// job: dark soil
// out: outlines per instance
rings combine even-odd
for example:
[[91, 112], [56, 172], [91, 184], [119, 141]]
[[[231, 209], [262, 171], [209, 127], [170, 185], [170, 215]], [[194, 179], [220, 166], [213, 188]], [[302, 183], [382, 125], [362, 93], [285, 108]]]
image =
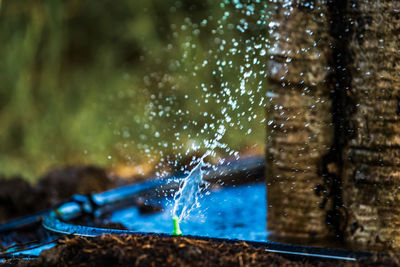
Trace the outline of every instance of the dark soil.
[[26, 181], [20, 177], [7, 178], [1, 177], [0, 180], [0, 222], [3, 222], [9, 219], [29, 214], [29, 213], [41, 210], [50, 206], [50, 204], [43, 191], [38, 188], [33, 186]]
[[39, 259], [34, 261], [34, 264], [38, 266], [267, 266], [265, 265], [274, 266], [303, 266], [303, 262], [294, 262], [277, 255], [267, 253], [261, 249], [257, 249], [250, 246], [243, 242], [234, 244], [220, 243], [199, 240], [195, 240], [182, 237], [163, 237], [152, 235], [147, 236], [131, 235], [121, 236], [106, 235], [94, 238], [75, 238], [63, 240], [54, 248], [47, 251], [43, 252]]
[[66, 200], [74, 194], [86, 194], [104, 191], [125, 184], [122, 179], [111, 177], [105, 170], [98, 167], [90, 166], [79, 166], [77, 167], [68, 167], [52, 171], [40, 178], [36, 185], [32, 185], [21, 177], [17, 176], [15, 177], [7, 178], [0, 176], [0, 223], [12, 219], [49, 208], [62, 201]]
[[[274, 253], [267, 252], [262, 248], [255, 248], [244, 242], [231, 243], [196, 240], [183, 237], [163, 237], [155, 235], [148, 235], [144, 236], [136, 235], [117, 236], [113, 235], [105, 235], [95, 238], [88, 238], [76, 237], [59, 240], [57, 246], [42, 253], [39, 258], [30, 262], [28, 266], [155, 266], [350, 266], [399, 266], [400, 262], [398, 257], [375, 258], [366, 260], [360, 260], [356, 262], [342, 261], [304, 260], [287, 258]], [[7, 263], [18, 264], [25, 267], [29, 262], [19, 260], [14, 260]]]

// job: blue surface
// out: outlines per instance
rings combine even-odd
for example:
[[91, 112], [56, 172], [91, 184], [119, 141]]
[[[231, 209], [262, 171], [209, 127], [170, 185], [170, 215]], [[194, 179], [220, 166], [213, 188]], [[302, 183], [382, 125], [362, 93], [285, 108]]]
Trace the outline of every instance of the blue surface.
[[[212, 191], [207, 195], [203, 196], [199, 201], [200, 207], [196, 208], [190, 215], [188, 219], [179, 224], [184, 235], [194, 235], [258, 241], [266, 241], [268, 235], [266, 231], [266, 190], [264, 184], [253, 184], [233, 187], [227, 187]], [[159, 203], [164, 207], [164, 211], [160, 213], [148, 215], [143, 215], [139, 213], [138, 209], [134, 207], [114, 212], [111, 218], [112, 222], [120, 222], [131, 230], [144, 232], [165, 233], [171, 233], [173, 229], [171, 212], [173, 203], [171, 199], [167, 200], [163, 200]]]

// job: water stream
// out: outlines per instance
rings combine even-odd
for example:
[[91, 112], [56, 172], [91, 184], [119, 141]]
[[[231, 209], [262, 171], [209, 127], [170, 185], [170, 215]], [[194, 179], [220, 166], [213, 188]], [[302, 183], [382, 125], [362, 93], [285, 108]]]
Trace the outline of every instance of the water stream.
[[186, 178], [184, 178], [180, 185], [179, 190], [175, 193], [174, 198], [174, 205], [172, 211], [172, 217], [177, 216], [180, 222], [181, 221], [188, 218], [191, 211], [195, 208], [199, 208], [200, 204], [198, 199], [203, 196], [203, 192], [207, 190], [209, 183], [203, 180], [203, 170], [202, 170], [204, 163], [202, 157], [200, 162], [194, 167]]

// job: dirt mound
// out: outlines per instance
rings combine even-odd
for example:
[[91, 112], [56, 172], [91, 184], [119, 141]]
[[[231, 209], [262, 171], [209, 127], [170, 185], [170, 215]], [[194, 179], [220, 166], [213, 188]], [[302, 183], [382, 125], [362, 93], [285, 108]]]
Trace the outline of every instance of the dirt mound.
[[21, 177], [4, 178], [0, 176], [0, 223], [13, 218], [25, 215], [30, 213], [48, 208], [50, 204], [46, 196], [45, 192], [36, 187], [31, 185]]
[[283, 265], [300, 266], [300, 265], [277, 255], [267, 253], [262, 249], [258, 249], [250, 246], [243, 242], [232, 244], [211, 242], [199, 240], [194, 240], [186, 238], [162, 237], [154, 235], [141, 236], [137, 235], [116, 236], [112, 235], [104, 235], [96, 238], [75, 238], [63, 240], [55, 247], [42, 253], [39, 259], [34, 262], [39, 266], [45, 265], [56, 266], [76, 266], [80, 265], [93, 266], [247, 266], [279, 266]]
[[19, 176], [8, 178], [0, 176], [0, 223], [5, 221], [11, 219], [49, 208], [59, 202], [67, 199], [75, 194], [83, 194], [94, 193], [104, 191], [124, 184], [123, 180], [112, 177], [102, 168], [91, 166], [80, 166], [76, 167], [68, 167], [52, 171], [40, 178], [36, 185], [32, 185]]
[[[156, 266], [322, 266], [347, 266], [351, 267], [372, 266], [400, 266], [400, 261], [398, 256], [375, 257], [354, 262], [350, 261], [332, 261], [315, 258], [306, 260], [290, 256], [286, 257], [274, 253], [266, 252], [264, 248], [256, 248], [244, 242], [231, 243], [189, 239], [191, 238], [153, 235], [126, 235], [122, 236], [110, 235], [105, 235], [93, 238], [76, 237], [59, 240], [57, 246], [42, 253], [38, 259], [29, 262], [29, 266]], [[14, 260], [14, 263], [24, 266], [28, 262]]]

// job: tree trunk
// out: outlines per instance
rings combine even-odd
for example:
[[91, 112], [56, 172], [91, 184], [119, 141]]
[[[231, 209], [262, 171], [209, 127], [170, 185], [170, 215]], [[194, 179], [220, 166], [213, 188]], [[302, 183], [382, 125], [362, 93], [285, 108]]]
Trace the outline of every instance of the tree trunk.
[[350, 65], [352, 76], [352, 102], [357, 109], [349, 119], [355, 134], [350, 140], [344, 153], [345, 163], [343, 175], [343, 200], [348, 212], [347, 239], [350, 243], [370, 250], [391, 249], [400, 251], [400, 119], [400, 2], [396, 0], [360, 0], [349, 3], [350, 15], [355, 26], [352, 39], [349, 44], [349, 48], [353, 55], [353, 60]]
[[[271, 22], [275, 34], [271, 50], [270, 79], [271, 84], [267, 143], [267, 172], [268, 230], [275, 236], [293, 238], [325, 237], [330, 235], [329, 228], [338, 237], [343, 237], [357, 249], [400, 251], [400, 136], [400, 2], [396, 0], [353, 0], [305, 1], [281, 1], [272, 6], [276, 13], [275, 20]], [[313, 191], [322, 193], [323, 201]]]
[[330, 90], [326, 84], [329, 73], [328, 63], [330, 56], [329, 23], [326, 15], [327, 9], [325, 1], [279, 1], [275, 3], [270, 3], [269, 7], [275, 15], [269, 25], [273, 33], [270, 52], [271, 58], [269, 62], [269, 91], [267, 95], [270, 101], [267, 112], [267, 148], [266, 155], [267, 165], [266, 169], [267, 195], [267, 225], [271, 240], [279, 240], [290, 239], [293, 243], [300, 239], [312, 240], [330, 235], [326, 223], [326, 210], [331, 204], [316, 194], [324, 182], [322, 166], [324, 157], [330, 150], [333, 140], [333, 129], [330, 112], [332, 103], [330, 99]]

